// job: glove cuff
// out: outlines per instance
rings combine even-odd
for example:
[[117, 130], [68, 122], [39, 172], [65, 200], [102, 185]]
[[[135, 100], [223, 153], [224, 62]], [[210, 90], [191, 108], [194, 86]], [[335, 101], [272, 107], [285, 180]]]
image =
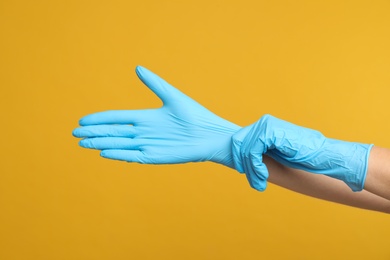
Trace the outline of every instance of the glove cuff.
[[363, 190], [368, 168], [368, 163], [370, 152], [374, 144], [365, 144], [343, 141], [327, 138], [327, 139], [324, 145], [325, 154], [332, 155], [327, 158], [330, 165], [329, 169], [320, 169], [314, 172], [325, 174], [329, 176], [343, 181], [355, 192]]
[[360, 144], [361, 148], [360, 148], [362, 153], [361, 166], [357, 171], [356, 174], [350, 174], [351, 178], [347, 178], [349, 177], [348, 174], [344, 180], [347, 184], [354, 192], [361, 191], [364, 189], [365, 182], [367, 174], [368, 168], [368, 163], [370, 155], [371, 150], [373, 146], [373, 144], [368, 145], [364, 144]]

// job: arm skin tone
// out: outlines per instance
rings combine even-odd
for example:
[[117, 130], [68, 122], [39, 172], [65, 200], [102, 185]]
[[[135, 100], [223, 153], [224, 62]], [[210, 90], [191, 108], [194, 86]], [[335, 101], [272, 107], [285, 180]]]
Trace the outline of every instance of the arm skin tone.
[[[377, 166], [373, 164], [369, 165], [369, 175], [372, 175], [373, 182], [372, 184], [368, 177], [366, 183], [367, 189], [360, 192], [354, 192], [343, 182], [324, 175], [314, 174], [300, 170], [290, 168], [281, 164], [266, 156], [264, 156], [264, 163], [266, 164], [269, 171], [269, 177], [268, 181], [272, 183], [290, 190], [306, 195], [320, 199], [359, 208], [381, 212], [390, 214], [390, 200], [388, 200], [369, 191], [368, 192], [370, 185], [374, 185], [374, 190], [378, 192], [378, 188], [386, 188], [385, 184], [380, 185], [377, 187], [375, 182], [381, 181], [374, 176], [377, 174], [382, 177], [386, 175], [381, 171], [372, 171], [371, 167], [377, 169]], [[389, 150], [383, 151], [381, 147], [372, 151], [376, 151], [370, 156], [370, 164], [373, 160], [376, 162], [385, 157], [389, 158], [390, 153]], [[377, 151], [381, 157], [376, 156]], [[390, 187], [388, 182], [386, 187]]]

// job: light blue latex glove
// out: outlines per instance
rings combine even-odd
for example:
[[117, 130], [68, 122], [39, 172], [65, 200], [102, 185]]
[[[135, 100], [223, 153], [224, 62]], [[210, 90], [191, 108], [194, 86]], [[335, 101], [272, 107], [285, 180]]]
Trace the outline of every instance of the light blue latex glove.
[[135, 110], [120, 110], [108, 111], [92, 114], [84, 117], [79, 122], [82, 127], [73, 130], [74, 137], [85, 138], [79, 142], [82, 147], [101, 150], [101, 156], [106, 158], [145, 164], [172, 164], [192, 162], [212, 161], [233, 168], [232, 149], [232, 135], [240, 129], [240, 127], [214, 114], [145, 68], [138, 66], [136, 72], [141, 81], [153, 91], [163, 102], [163, 106], [157, 109]]
[[323, 174], [343, 181], [354, 191], [359, 191], [363, 189], [367, 171], [369, 155], [372, 145], [349, 142], [332, 139], [327, 138], [319, 132], [314, 130], [298, 126], [276, 118], [270, 115], [264, 115], [260, 120], [253, 124], [238, 131], [233, 137], [233, 155], [235, 167], [241, 173], [245, 172], [249, 181], [251, 186], [256, 189], [262, 191], [266, 188], [266, 183], [268, 176], [268, 171], [266, 166], [262, 160], [264, 154], [287, 166], [303, 170], [314, 173]]

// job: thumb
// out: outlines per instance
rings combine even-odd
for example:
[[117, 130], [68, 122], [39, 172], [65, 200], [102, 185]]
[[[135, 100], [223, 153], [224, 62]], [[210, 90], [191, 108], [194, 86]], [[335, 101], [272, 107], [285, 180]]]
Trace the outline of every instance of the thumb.
[[263, 163], [263, 159], [262, 154], [257, 154], [257, 153], [251, 155], [251, 161], [250, 161], [252, 168], [251, 166], [251, 171], [247, 173], [247, 175], [252, 174], [252, 178], [253, 182], [251, 186], [257, 190], [260, 191], [264, 191], [266, 188], [267, 184], [267, 180], [269, 176], [269, 174], [267, 166]]
[[178, 94], [182, 94], [181, 92], [166, 82], [166, 81], [147, 69], [141, 66], [137, 66], [136, 69], [136, 73], [140, 80], [159, 97], [162, 101], [165, 104], [169, 103], [173, 98], [174, 96]]
[[250, 125], [242, 128], [238, 131], [232, 136], [232, 150], [234, 166], [237, 171], [241, 173], [245, 173], [243, 162], [244, 159], [242, 155], [244, 150], [248, 149], [248, 146], [246, 142], [244, 142], [245, 138], [251, 130], [254, 124]]

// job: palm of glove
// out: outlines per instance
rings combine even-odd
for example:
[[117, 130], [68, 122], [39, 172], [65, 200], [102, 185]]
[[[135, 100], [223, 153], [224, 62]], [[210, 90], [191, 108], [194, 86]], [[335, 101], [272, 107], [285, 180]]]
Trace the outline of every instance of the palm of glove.
[[107, 111], [88, 115], [80, 120], [81, 127], [74, 130], [74, 136], [86, 138], [80, 141], [80, 145], [86, 148], [102, 150], [101, 155], [105, 158], [150, 164], [169, 164], [206, 161], [213, 161], [233, 168], [231, 149], [231, 138], [234, 133], [239, 130], [239, 127], [217, 116], [145, 68], [137, 67], [136, 72], [140, 79], [162, 100], [164, 105], [160, 109]]

